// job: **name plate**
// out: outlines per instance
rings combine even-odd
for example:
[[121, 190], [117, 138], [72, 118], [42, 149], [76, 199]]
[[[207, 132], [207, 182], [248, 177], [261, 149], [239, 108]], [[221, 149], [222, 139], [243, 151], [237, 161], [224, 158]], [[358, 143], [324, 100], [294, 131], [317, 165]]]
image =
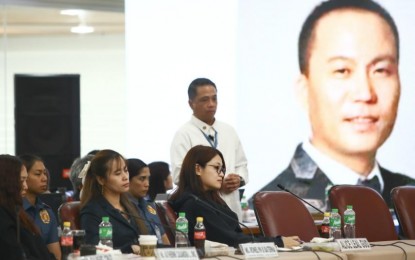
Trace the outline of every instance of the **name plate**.
[[336, 241], [339, 245], [342, 252], [348, 251], [367, 250], [371, 250], [371, 248], [370, 244], [366, 238], [356, 238], [354, 239], [336, 239]]
[[278, 252], [277, 247], [274, 243], [270, 242], [266, 242], [268, 243], [250, 243], [240, 244], [239, 246], [241, 251], [245, 256], [246, 259], [250, 258], [269, 257], [273, 257], [278, 256]]
[[155, 254], [157, 258], [157, 259], [166, 260], [175, 260], [179, 259], [188, 260], [199, 260], [198, 254], [197, 253], [195, 247], [184, 247], [180, 248], [161, 248], [155, 249]]
[[114, 260], [114, 259], [113, 255], [109, 254], [104, 254], [100, 255], [92, 255], [88, 256], [76, 257], [72, 258], [70, 257], [67, 259], [87, 260]]

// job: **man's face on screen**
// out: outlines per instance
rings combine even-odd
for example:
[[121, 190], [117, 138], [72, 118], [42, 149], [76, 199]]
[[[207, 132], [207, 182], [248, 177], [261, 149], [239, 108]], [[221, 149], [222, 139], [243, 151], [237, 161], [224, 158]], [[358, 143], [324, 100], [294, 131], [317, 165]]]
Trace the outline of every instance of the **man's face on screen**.
[[400, 86], [397, 55], [393, 33], [387, 23], [378, 15], [370, 12], [348, 9], [333, 11], [322, 17], [317, 23], [310, 48], [309, 67], [308, 75], [302, 75], [300, 81], [304, 103], [308, 111], [312, 129], [311, 141], [315, 146], [335, 159], [341, 161], [349, 156], [362, 155], [374, 157], [378, 148], [382, 145], [389, 136], [393, 128], [395, 122], [400, 93]]

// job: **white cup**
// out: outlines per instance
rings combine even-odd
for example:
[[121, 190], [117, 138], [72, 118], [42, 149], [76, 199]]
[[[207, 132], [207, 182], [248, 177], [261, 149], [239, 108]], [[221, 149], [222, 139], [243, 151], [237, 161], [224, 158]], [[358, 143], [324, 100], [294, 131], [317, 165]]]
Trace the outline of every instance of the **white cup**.
[[139, 237], [140, 251], [140, 255], [143, 257], [148, 258], [146, 257], [153, 258], [154, 260], [155, 255], [155, 251], [154, 251], [157, 245], [157, 236], [153, 235], [140, 235]]

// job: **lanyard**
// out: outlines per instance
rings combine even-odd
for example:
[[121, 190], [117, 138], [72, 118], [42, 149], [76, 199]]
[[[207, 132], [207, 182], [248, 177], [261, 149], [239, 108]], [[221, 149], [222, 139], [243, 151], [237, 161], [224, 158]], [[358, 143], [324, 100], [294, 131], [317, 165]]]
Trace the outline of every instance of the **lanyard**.
[[215, 129], [215, 136], [213, 141], [211, 138], [212, 137], [207, 135], [201, 130], [200, 130], [205, 137], [206, 139], [213, 148], [217, 148], [217, 132]]

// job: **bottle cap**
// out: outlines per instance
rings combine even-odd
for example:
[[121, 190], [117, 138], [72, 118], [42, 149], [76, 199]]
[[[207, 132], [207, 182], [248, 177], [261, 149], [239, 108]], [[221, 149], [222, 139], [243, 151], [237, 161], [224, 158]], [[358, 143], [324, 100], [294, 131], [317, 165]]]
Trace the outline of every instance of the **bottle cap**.
[[203, 217], [197, 217], [196, 220], [198, 222], [203, 222]]
[[330, 212], [324, 212], [324, 217], [330, 217]]
[[338, 213], [338, 209], [334, 208], [332, 209], [332, 213]]
[[347, 209], [353, 209], [353, 206], [351, 205], [347, 205]]
[[102, 216], [102, 221], [105, 222], [109, 222], [109, 217], [108, 216], [104, 216], [103, 218]]
[[185, 217], [185, 212], [179, 212], [179, 217]]
[[70, 229], [71, 223], [67, 221], [66, 221], [64, 223], [64, 227], [69, 227]]

